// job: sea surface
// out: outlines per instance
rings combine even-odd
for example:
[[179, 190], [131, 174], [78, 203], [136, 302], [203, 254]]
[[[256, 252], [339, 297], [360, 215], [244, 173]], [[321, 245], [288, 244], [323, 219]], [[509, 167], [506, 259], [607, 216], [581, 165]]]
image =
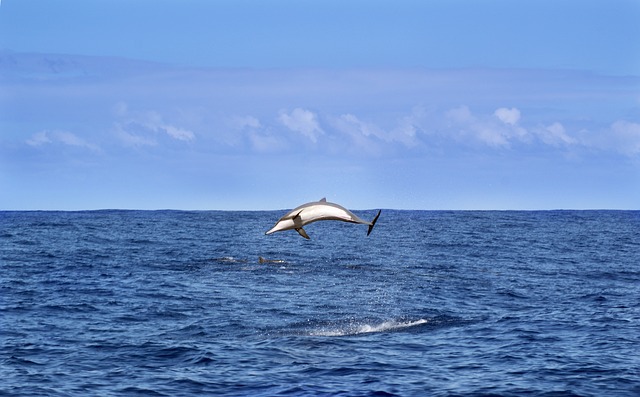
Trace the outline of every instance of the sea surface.
[[[309, 242], [293, 231], [263, 235], [285, 211], [235, 212], [213, 211], [118, 211], [71, 212], [0, 212], [0, 396], [271, 396], [324, 395], [355, 396], [482, 396], [640, 396], [640, 211], [384, 211], [369, 238], [366, 226], [334, 222], [320, 222], [306, 226]], [[376, 211], [354, 211], [363, 218], [372, 219]]]

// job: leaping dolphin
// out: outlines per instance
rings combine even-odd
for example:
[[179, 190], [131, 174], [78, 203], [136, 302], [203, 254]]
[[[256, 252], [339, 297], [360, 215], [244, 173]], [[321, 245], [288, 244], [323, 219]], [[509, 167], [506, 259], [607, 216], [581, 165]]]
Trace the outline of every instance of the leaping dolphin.
[[278, 221], [272, 228], [265, 233], [267, 235], [280, 231], [295, 229], [303, 238], [310, 239], [310, 238], [302, 227], [308, 224], [318, 221], [325, 220], [334, 220], [359, 224], [364, 224], [369, 226], [367, 236], [370, 234], [381, 212], [380, 209], [374, 219], [370, 222], [363, 220], [345, 208], [337, 204], [328, 202], [323, 197], [321, 200], [304, 204], [292, 210], [281, 218]]

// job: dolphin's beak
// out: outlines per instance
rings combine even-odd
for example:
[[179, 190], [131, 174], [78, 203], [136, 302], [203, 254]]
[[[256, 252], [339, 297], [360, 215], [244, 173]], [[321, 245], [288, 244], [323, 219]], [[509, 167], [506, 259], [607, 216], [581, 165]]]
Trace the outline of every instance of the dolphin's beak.
[[292, 229], [295, 227], [294, 222], [290, 219], [284, 219], [286, 220], [281, 220], [276, 223], [272, 228], [265, 233], [267, 235], [277, 232]]

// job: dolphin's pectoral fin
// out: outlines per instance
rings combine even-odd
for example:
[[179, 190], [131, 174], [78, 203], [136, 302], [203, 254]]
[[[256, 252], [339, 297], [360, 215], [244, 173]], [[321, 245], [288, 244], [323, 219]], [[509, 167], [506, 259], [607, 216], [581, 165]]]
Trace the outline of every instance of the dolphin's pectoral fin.
[[302, 227], [294, 229], [300, 234], [300, 235], [306, 239], [310, 240], [310, 238]]
[[300, 215], [303, 210], [300, 210], [291, 218], [296, 228], [301, 227], [303, 226], [303, 222], [301, 217]]
[[323, 198], [318, 201], [320, 202], [326, 202], [326, 197], [323, 197]]
[[381, 211], [380, 209], [378, 213], [374, 218], [369, 226], [367, 234], [368, 237], [369, 235], [373, 229], [381, 213]]

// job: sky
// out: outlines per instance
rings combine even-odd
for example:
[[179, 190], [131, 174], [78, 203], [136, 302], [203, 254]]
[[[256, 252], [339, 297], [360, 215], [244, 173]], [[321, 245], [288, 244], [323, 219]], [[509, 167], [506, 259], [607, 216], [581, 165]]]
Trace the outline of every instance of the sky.
[[539, 209], [640, 209], [640, 1], [526, 0], [369, 1], [257, 0], [212, 1], [122, 0], [1, 0], [0, 5], [0, 210], [49, 210], [130, 209], [241, 210], [285, 209], [324, 197], [349, 208], [534, 210]]

